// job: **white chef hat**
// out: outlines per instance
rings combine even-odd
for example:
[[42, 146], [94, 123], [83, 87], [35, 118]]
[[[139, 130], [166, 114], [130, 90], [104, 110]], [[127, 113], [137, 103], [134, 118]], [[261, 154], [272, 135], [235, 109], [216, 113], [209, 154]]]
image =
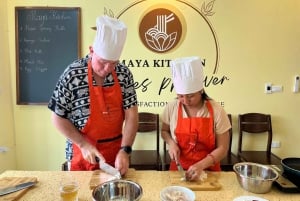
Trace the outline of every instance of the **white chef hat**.
[[102, 16], [97, 17], [96, 24], [96, 34], [93, 45], [94, 52], [100, 57], [107, 60], [114, 61], [119, 60], [123, 48], [125, 43], [127, 32], [127, 28], [125, 24], [121, 21], [115, 18], [112, 18], [108, 16], [104, 15]]
[[199, 57], [193, 56], [195, 57], [190, 57], [180, 58], [173, 60], [170, 63], [172, 73], [172, 77], [175, 90], [177, 94], [187, 94], [194, 93], [203, 89], [203, 70], [202, 63]]

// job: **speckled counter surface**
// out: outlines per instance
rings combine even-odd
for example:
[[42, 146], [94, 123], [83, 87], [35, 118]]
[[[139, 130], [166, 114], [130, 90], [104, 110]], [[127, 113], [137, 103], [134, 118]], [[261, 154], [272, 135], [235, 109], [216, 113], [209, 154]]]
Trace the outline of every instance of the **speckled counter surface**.
[[[0, 176], [0, 178], [5, 177], [38, 177], [38, 184], [29, 190], [22, 196], [20, 200], [25, 201], [56, 201], [60, 199], [58, 190], [60, 181], [64, 178], [71, 176], [75, 178], [80, 184], [79, 197], [79, 201], [92, 201], [92, 191], [89, 187], [89, 183], [93, 172], [89, 171], [78, 171], [74, 172], [58, 171], [5, 171]], [[272, 201], [300, 201], [300, 193], [296, 194], [290, 194], [281, 192], [274, 186], [269, 193], [263, 194], [254, 194], [246, 191], [241, 188], [238, 183], [234, 172], [221, 172], [219, 175], [218, 180], [222, 187], [220, 190], [214, 191], [195, 191], [196, 197], [196, 201], [230, 201], [239, 196], [249, 195], [256, 196]], [[159, 201], [160, 199], [159, 195], [162, 188], [171, 185], [169, 175], [167, 171], [135, 171], [136, 176], [135, 181], [141, 185], [144, 193], [141, 201]]]

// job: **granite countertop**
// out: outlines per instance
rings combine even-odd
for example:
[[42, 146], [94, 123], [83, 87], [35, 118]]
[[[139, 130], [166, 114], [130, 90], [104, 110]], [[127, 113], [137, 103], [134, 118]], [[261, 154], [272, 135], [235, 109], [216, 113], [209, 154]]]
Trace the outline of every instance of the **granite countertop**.
[[[66, 177], [72, 176], [80, 183], [79, 196], [79, 201], [92, 201], [92, 191], [90, 188], [90, 182], [93, 172], [91, 171], [20, 171], [9, 170], [4, 172], [0, 176], [0, 178], [7, 177], [38, 177], [38, 182], [36, 186], [30, 189], [22, 196], [20, 200], [25, 201], [41, 200], [45, 201], [52, 200], [59, 200], [60, 198], [58, 189], [60, 181]], [[272, 201], [300, 201], [300, 194], [298, 193], [291, 194], [282, 192], [275, 187], [272, 187], [271, 191], [265, 194], [257, 194], [251, 193], [241, 188], [239, 185], [234, 172], [220, 172], [218, 175], [218, 182], [222, 185], [221, 189], [214, 191], [194, 191], [196, 195], [196, 201], [230, 201], [239, 196], [256, 196]], [[133, 180], [140, 184], [143, 189], [143, 196], [141, 201], [160, 201], [160, 192], [164, 187], [172, 185], [170, 181], [169, 171], [135, 171]]]

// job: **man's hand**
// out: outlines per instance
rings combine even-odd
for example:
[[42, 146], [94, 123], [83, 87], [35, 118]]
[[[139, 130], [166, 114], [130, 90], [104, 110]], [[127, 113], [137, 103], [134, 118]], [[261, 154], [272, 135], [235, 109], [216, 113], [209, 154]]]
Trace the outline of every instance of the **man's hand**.
[[115, 168], [119, 170], [121, 174], [121, 175], [125, 175], [127, 172], [129, 168], [129, 153], [128, 155], [125, 151], [121, 150], [120, 150], [117, 155], [116, 157], [115, 164]]
[[88, 142], [84, 142], [80, 147], [81, 152], [84, 159], [90, 163], [92, 164], [96, 164], [97, 163], [96, 158], [96, 157], [100, 160], [105, 162], [105, 158], [103, 156], [97, 149], [97, 148]]

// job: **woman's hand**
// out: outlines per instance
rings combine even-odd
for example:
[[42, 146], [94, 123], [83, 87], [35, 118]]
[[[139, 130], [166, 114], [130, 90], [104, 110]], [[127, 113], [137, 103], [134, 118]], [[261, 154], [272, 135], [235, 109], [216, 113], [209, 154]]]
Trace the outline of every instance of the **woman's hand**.
[[189, 181], [196, 181], [200, 179], [201, 179], [201, 175], [203, 175], [205, 173], [203, 169], [200, 165], [196, 164], [194, 164], [190, 166], [186, 172], [186, 179]]
[[170, 157], [171, 160], [179, 161], [180, 155], [180, 150], [177, 144], [177, 142], [176, 144], [173, 140], [173, 142], [169, 144], [169, 150], [168, 150]]

